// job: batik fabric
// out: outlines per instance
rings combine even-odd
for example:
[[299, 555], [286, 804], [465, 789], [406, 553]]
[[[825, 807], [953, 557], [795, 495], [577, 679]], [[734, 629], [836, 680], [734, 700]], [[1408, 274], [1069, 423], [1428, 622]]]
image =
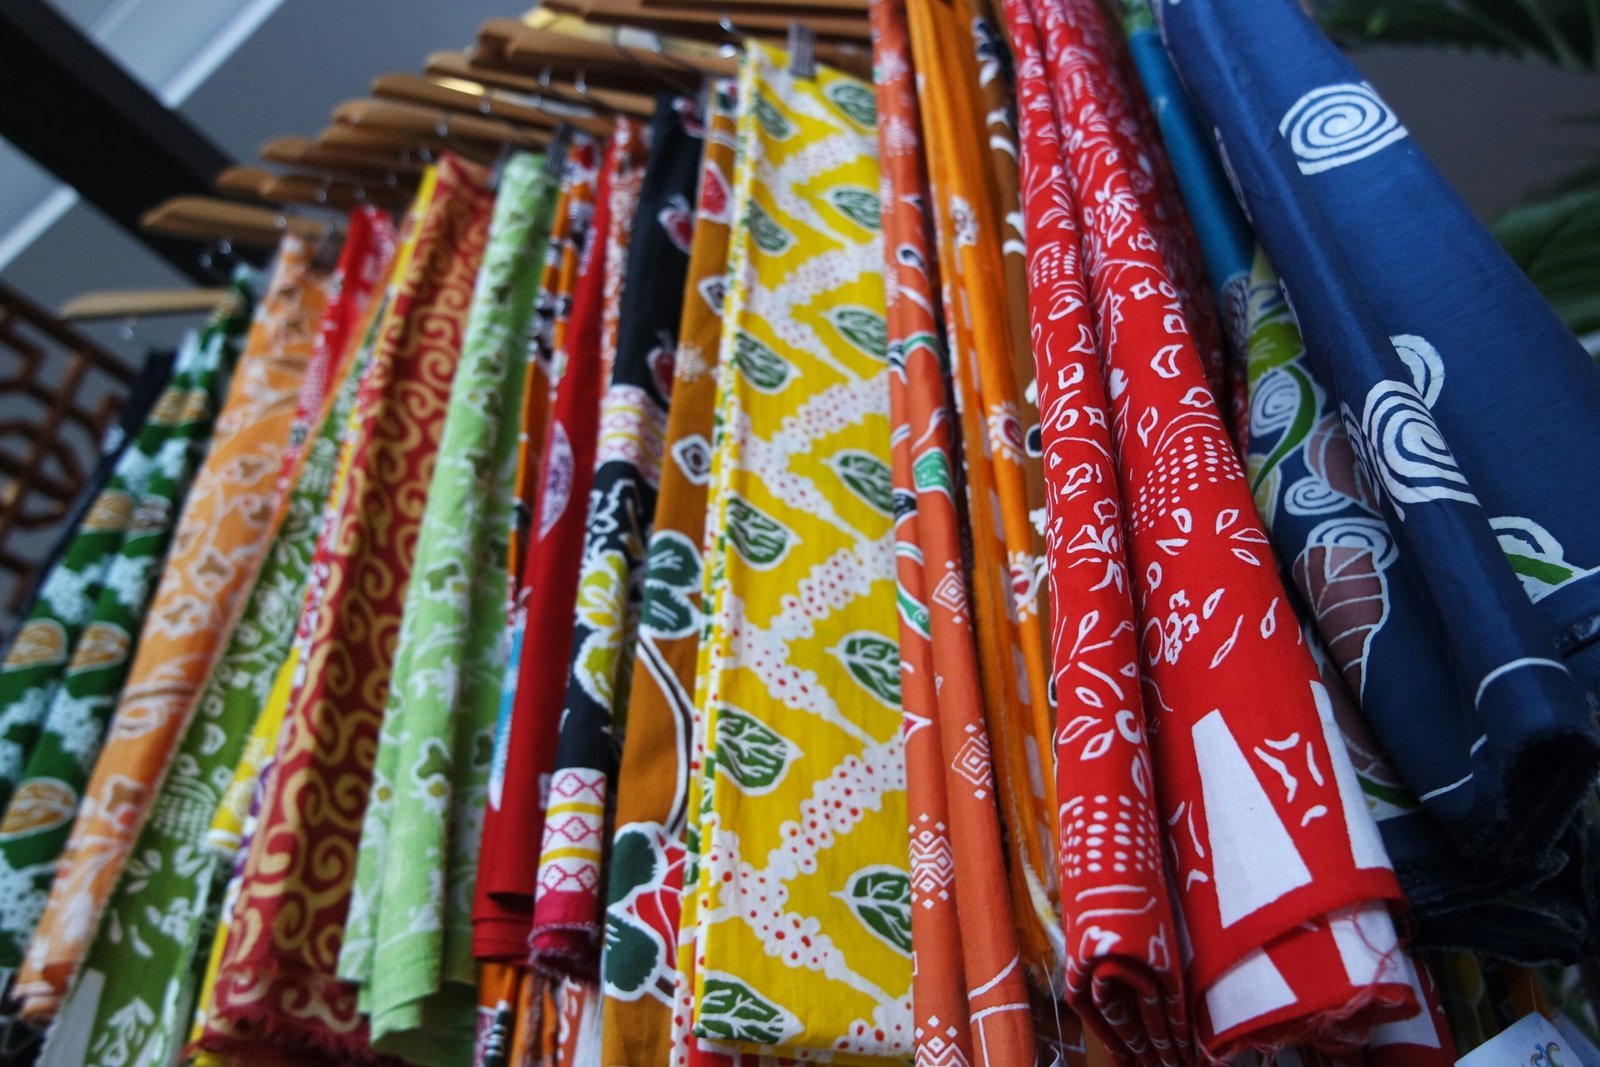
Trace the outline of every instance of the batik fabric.
[[327, 319], [368, 307], [373, 287], [364, 281], [382, 269], [394, 251], [390, 224], [376, 216], [352, 224], [336, 276], [324, 288], [331, 294], [315, 336], [308, 367], [318, 366], [324, 391], [333, 378], [348, 378], [332, 407], [302, 387], [299, 411], [314, 400], [320, 410], [310, 417], [322, 427], [314, 438], [302, 440], [272, 544], [242, 614], [213, 670], [114, 895], [84, 967], [63, 1008], [63, 1020], [85, 1020], [88, 1064], [120, 1065], [137, 1055], [165, 1061], [176, 1053], [187, 1032], [203, 932], [214, 919], [229, 861], [210, 841], [210, 825], [287, 652], [301, 606], [310, 558], [333, 475], [339, 436], [355, 393], [344, 352], [329, 353], [325, 346], [350, 333], [330, 330]]
[[[0, 822], [0, 881], [6, 910], [0, 914], [0, 967], [11, 973], [19, 965], [47, 899], [57, 860], [77, 811], [81, 791], [93, 767], [137, 636], [138, 620], [149, 600], [185, 494], [209, 438], [217, 406], [216, 387], [224, 348], [219, 330], [206, 337], [188, 335], [178, 355], [173, 375], [138, 438], [87, 511], [80, 531], [57, 566], [72, 567], [92, 544], [114, 543], [98, 580], [85, 586], [84, 593], [97, 588], [69, 659], [55, 676], [36, 688], [50, 690], [41, 731]], [[34, 612], [23, 632], [36, 635], [62, 627], [66, 613]], [[10, 685], [25, 676], [10, 659], [4, 677]], [[45, 587], [62, 582], [52, 574]]]
[[[1076, 223], [1078, 245], [1035, 280], [1035, 317], [1079, 315], [1068, 341], [1098, 347], [1106, 392], [1137, 639], [1136, 670], [1110, 676], [1140, 683], [1154, 739], [1150, 769], [1130, 768], [1130, 789], [1062, 798], [1063, 882], [1071, 899], [1088, 888], [1118, 886], [1137, 864], [1154, 867], [1165, 844], [1189, 955], [1183, 963], [1196, 1039], [1207, 1054], [1225, 1057], [1246, 1048], [1308, 1043], [1334, 1050], [1354, 1046], [1375, 1025], [1416, 1013], [1418, 1002], [1404, 975], [1386, 902], [1399, 898], [1397, 885], [1333, 719], [1330, 698], [1302, 641], [1205, 374], [1198, 323], [1189, 317], [1192, 287], [1170, 261], [1182, 252], [1170, 226], [1171, 197], [1131, 163], [1160, 153], [1136, 107], [1103, 10], [1082, 0], [1009, 0], [1012, 39], [1028, 44], [1018, 68], [1046, 80], [1037, 110], [1027, 107], [1026, 187], [1054, 182], [1055, 190], [1032, 210], [1055, 208], [1061, 229]], [[1058, 692], [1061, 735], [1093, 757], [1093, 728], [1069, 737], [1072, 722], [1102, 716], [1109, 690]], [[1145, 726], [1120, 700], [1112, 721], [1125, 741], [1139, 737]], [[1140, 966], [1171, 967], [1170, 954], [1150, 945], [1133, 949]], [[1050, 465], [1060, 494], [1084, 472]], [[1135, 798], [1152, 793], [1159, 806], [1153, 821]]]
[[516, 154], [504, 165], [422, 520], [398, 643], [340, 964], [340, 976], [360, 987], [374, 1046], [417, 1063], [462, 1064], [470, 1055], [477, 1018], [470, 918], [494, 724], [504, 668], [507, 538], [511, 525], [516, 433], [532, 320], [555, 187], [540, 155]]
[[[123, 454], [106, 486], [89, 507], [77, 529], [42, 583], [0, 666], [0, 801], [8, 802], [22, 776], [48, 712], [132, 522], [144, 529], [173, 524], [182, 501], [153, 502], [141, 511], [139, 501], [155, 477], [176, 476], [197, 460], [190, 451], [204, 448], [219, 399], [212, 394], [221, 369], [232, 367], [247, 319], [229, 318], [214, 323], [196, 337], [186, 338], [179, 356], [189, 376], [179, 378], [179, 368], [155, 405], [137, 443]], [[206, 420], [185, 437], [168, 444], [176, 432], [197, 420]]]
[[14, 987], [25, 1018], [38, 1022], [52, 1019], [83, 957], [196, 706], [213, 663], [244, 604], [271, 542], [281, 494], [281, 467], [301, 383], [326, 298], [321, 274], [312, 267], [313, 248], [298, 239], [286, 239], [219, 413], [209, 452], [188, 494], [159, 585], [143, 621], [138, 646], [72, 830], [63, 850], [51, 893]]
[[353, 987], [336, 977], [363, 813], [367, 805], [374, 754], [419, 528], [493, 201], [480, 170], [449, 156], [440, 162], [426, 212], [359, 389], [344, 447], [342, 483], [336, 485], [312, 565], [309, 631], [244, 871], [204, 1038], [207, 1048], [225, 1052], [314, 1049], [365, 1060], [374, 1056]]
[[878, 187], [874, 93], [868, 85], [821, 66], [813, 79], [791, 75], [786, 57], [751, 43], [740, 71], [738, 160], [707, 525], [712, 534], [703, 586], [708, 612], [695, 702], [705, 751], [690, 801], [697, 869], [681, 922], [695, 933], [691, 960], [694, 1037], [730, 1047], [828, 1051], [840, 1056], [905, 1058], [912, 1051], [910, 893], [892, 527], [888, 377], [881, 235], [838, 204], [865, 204]]
[[881, 217], [886, 279], [899, 630], [911, 864], [911, 927], [917, 955], [913, 989], [917, 1058], [932, 1063], [957, 1053], [969, 1063], [1033, 1062], [1035, 1055], [1031, 1016], [1013, 916], [990, 757], [990, 737], [970, 612], [971, 594], [963, 553], [959, 497], [963, 484], [937, 295], [939, 285], [905, 5], [882, 1], [873, 7], [882, 183]]
[[[1550, 461], [1600, 447], [1600, 372], [1547, 304], [1421, 154], [1399, 118], [1295, 5], [1274, 0], [1243, 16], [1221, 4], [1203, 2], [1160, 9], [1168, 49], [1206, 121], [1304, 334], [1306, 361], [1262, 382], [1256, 397], [1286, 429], [1278, 444], [1319, 464], [1322, 451], [1347, 441], [1362, 479], [1298, 477], [1284, 492], [1280, 549], [1316, 585], [1311, 604], [1353, 691], [1396, 770], [1476, 871], [1534, 892], [1581, 924], [1590, 876], [1581, 843], [1563, 832], [1600, 766], [1600, 741], [1589, 711], [1600, 675], [1600, 518], [1589, 504], [1600, 490], [1600, 470]], [[1571, 952], [1589, 952], [1593, 933], [1565, 939]], [[1520, 932], [1484, 928], [1491, 938]]]
[[[590, 978], [598, 976], [603, 921], [601, 859], [610, 830], [604, 809], [613, 803], [636, 633], [644, 594], [644, 570], [662, 470], [675, 355], [694, 220], [691, 205], [701, 152], [703, 120], [696, 101], [666, 93], [659, 95], [647, 142], [649, 150], [629, 244], [627, 278], [621, 294], [619, 344], [603, 406], [581, 567], [571, 662], [544, 840], [551, 852], [541, 856], [534, 925], [534, 960]], [[601, 811], [579, 810], [566, 805], [598, 796]]]
[[605, 944], [602, 961], [604, 1063], [610, 1067], [643, 1067], [668, 1063], [681, 895], [695, 668], [701, 621], [702, 541], [726, 270], [735, 144], [734, 82], [722, 81], [710, 86], [692, 238], [687, 266], [653, 528], [650, 539], [617, 786], [615, 827], [606, 874]]
[[560, 711], [568, 671], [578, 570], [574, 563], [581, 555], [603, 384], [598, 348], [604, 266], [602, 245], [610, 220], [609, 180], [611, 153], [585, 137], [571, 144], [562, 179], [564, 218], [557, 228], [560, 263], [552, 292], [554, 393], [539, 459], [538, 489], [514, 607], [510, 657], [516, 664], [514, 677], [508, 669], [502, 700], [502, 717], [488, 788], [487, 810], [474, 907], [474, 952], [478, 957], [526, 963], [528, 956], [539, 854], [549, 777], [554, 765]]

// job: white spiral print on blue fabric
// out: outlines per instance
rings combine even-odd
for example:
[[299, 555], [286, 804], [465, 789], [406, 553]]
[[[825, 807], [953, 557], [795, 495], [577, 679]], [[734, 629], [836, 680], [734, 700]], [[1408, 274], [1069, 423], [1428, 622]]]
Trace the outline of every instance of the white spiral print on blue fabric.
[[1335, 84], [1310, 90], [1292, 105], [1280, 123], [1280, 133], [1285, 137], [1302, 173], [1312, 175], [1361, 160], [1406, 137], [1408, 131], [1370, 85], [1364, 82]]

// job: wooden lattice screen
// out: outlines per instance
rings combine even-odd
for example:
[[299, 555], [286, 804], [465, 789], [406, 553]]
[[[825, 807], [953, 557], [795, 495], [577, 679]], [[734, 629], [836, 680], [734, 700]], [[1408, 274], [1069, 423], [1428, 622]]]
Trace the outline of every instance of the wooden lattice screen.
[[39, 569], [61, 532], [60, 526], [93, 469], [100, 442], [116, 417], [136, 375], [132, 366], [18, 292], [0, 282], [0, 640], [7, 640]]

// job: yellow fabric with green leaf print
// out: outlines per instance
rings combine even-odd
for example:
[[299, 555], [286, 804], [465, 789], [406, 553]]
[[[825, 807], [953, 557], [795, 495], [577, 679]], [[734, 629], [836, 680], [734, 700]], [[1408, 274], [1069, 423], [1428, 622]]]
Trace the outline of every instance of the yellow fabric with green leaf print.
[[912, 1047], [910, 903], [890, 467], [889, 388], [873, 92], [864, 83], [825, 68], [813, 79], [790, 75], [784, 55], [751, 44], [742, 70], [734, 212], [708, 509], [707, 618], [696, 698], [697, 757], [690, 799], [691, 870], [686, 872], [679, 990], [691, 989], [692, 1034], [679, 1032], [675, 1063], [688, 1042], [740, 1051], [829, 1053], [834, 1063], [908, 1059]]

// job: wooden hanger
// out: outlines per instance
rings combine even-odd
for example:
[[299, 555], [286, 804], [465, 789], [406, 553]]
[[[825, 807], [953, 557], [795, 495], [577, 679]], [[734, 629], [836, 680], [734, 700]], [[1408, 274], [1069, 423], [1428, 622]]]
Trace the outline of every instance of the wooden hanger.
[[491, 163], [499, 147], [458, 139], [446, 140], [433, 136], [418, 136], [386, 129], [340, 124], [325, 127], [317, 139], [326, 146], [357, 149], [369, 152], [385, 153], [404, 158], [419, 159], [425, 163], [432, 158], [447, 152], [454, 152], [477, 163]]
[[312, 170], [360, 178], [393, 176], [398, 185], [413, 183], [426, 167], [422, 161], [354, 148], [328, 145], [306, 137], [279, 137], [263, 145], [259, 154], [263, 160], [293, 166], [305, 170]]
[[630, 25], [686, 37], [707, 36], [727, 38], [730, 26], [735, 36], [781, 37], [787, 33], [789, 22], [800, 20], [822, 39], [869, 40], [871, 31], [865, 13], [834, 9], [805, 9], [793, 6], [768, 7], [742, 3], [708, 2], [703, 4], [649, 3], [644, 0], [546, 0], [542, 8], [557, 13], [577, 16], [594, 25]]
[[552, 131], [515, 126], [502, 121], [437, 109], [377, 100], [351, 100], [339, 105], [332, 114], [336, 122], [361, 128], [369, 128], [401, 134], [441, 139], [449, 143], [460, 141], [473, 142], [493, 148], [504, 145], [525, 148], [540, 148], [548, 143]]
[[693, 48], [655, 39], [646, 47], [628, 46], [614, 29], [569, 21], [545, 24], [562, 28], [533, 28], [515, 20], [491, 20], [480, 28], [475, 60], [485, 59], [515, 68], [539, 70], [546, 67], [583, 71], [589, 79], [629, 76], [631, 83], [649, 86], [653, 78], [658, 84], [662, 76], [727, 77], [737, 74], [737, 57], [724, 55], [698, 41]]
[[265, 208], [201, 196], [178, 196], [170, 199], [146, 213], [141, 220], [141, 226], [152, 231], [205, 240], [225, 241], [261, 247], [275, 247], [285, 231], [309, 240], [319, 240], [329, 233], [330, 227], [314, 220]]
[[262, 199], [262, 190], [273, 180], [273, 173], [263, 168], [237, 165], [228, 167], [218, 173], [213, 183], [218, 192], [244, 197]]
[[439, 108], [468, 115], [476, 115], [553, 132], [563, 121], [593, 134], [603, 135], [611, 130], [611, 123], [603, 118], [591, 115], [559, 115], [471, 82], [477, 92], [446, 86], [422, 76], [399, 73], [380, 75], [371, 85], [372, 94], [377, 98]]
[[71, 321], [90, 321], [110, 319], [139, 319], [191, 314], [223, 314], [240, 304], [238, 291], [231, 287], [161, 290], [123, 290], [92, 292], [79, 295], [71, 300], [61, 309], [60, 318]]
[[644, 91], [636, 91], [595, 83], [584, 68], [560, 73], [553, 67], [543, 69], [537, 78], [521, 68], [513, 70], [483, 62], [463, 52], [438, 52], [429, 56], [425, 68], [430, 76], [447, 77], [549, 98], [573, 105], [584, 105], [638, 117], [650, 117], [654, 110], [653, 82]]

